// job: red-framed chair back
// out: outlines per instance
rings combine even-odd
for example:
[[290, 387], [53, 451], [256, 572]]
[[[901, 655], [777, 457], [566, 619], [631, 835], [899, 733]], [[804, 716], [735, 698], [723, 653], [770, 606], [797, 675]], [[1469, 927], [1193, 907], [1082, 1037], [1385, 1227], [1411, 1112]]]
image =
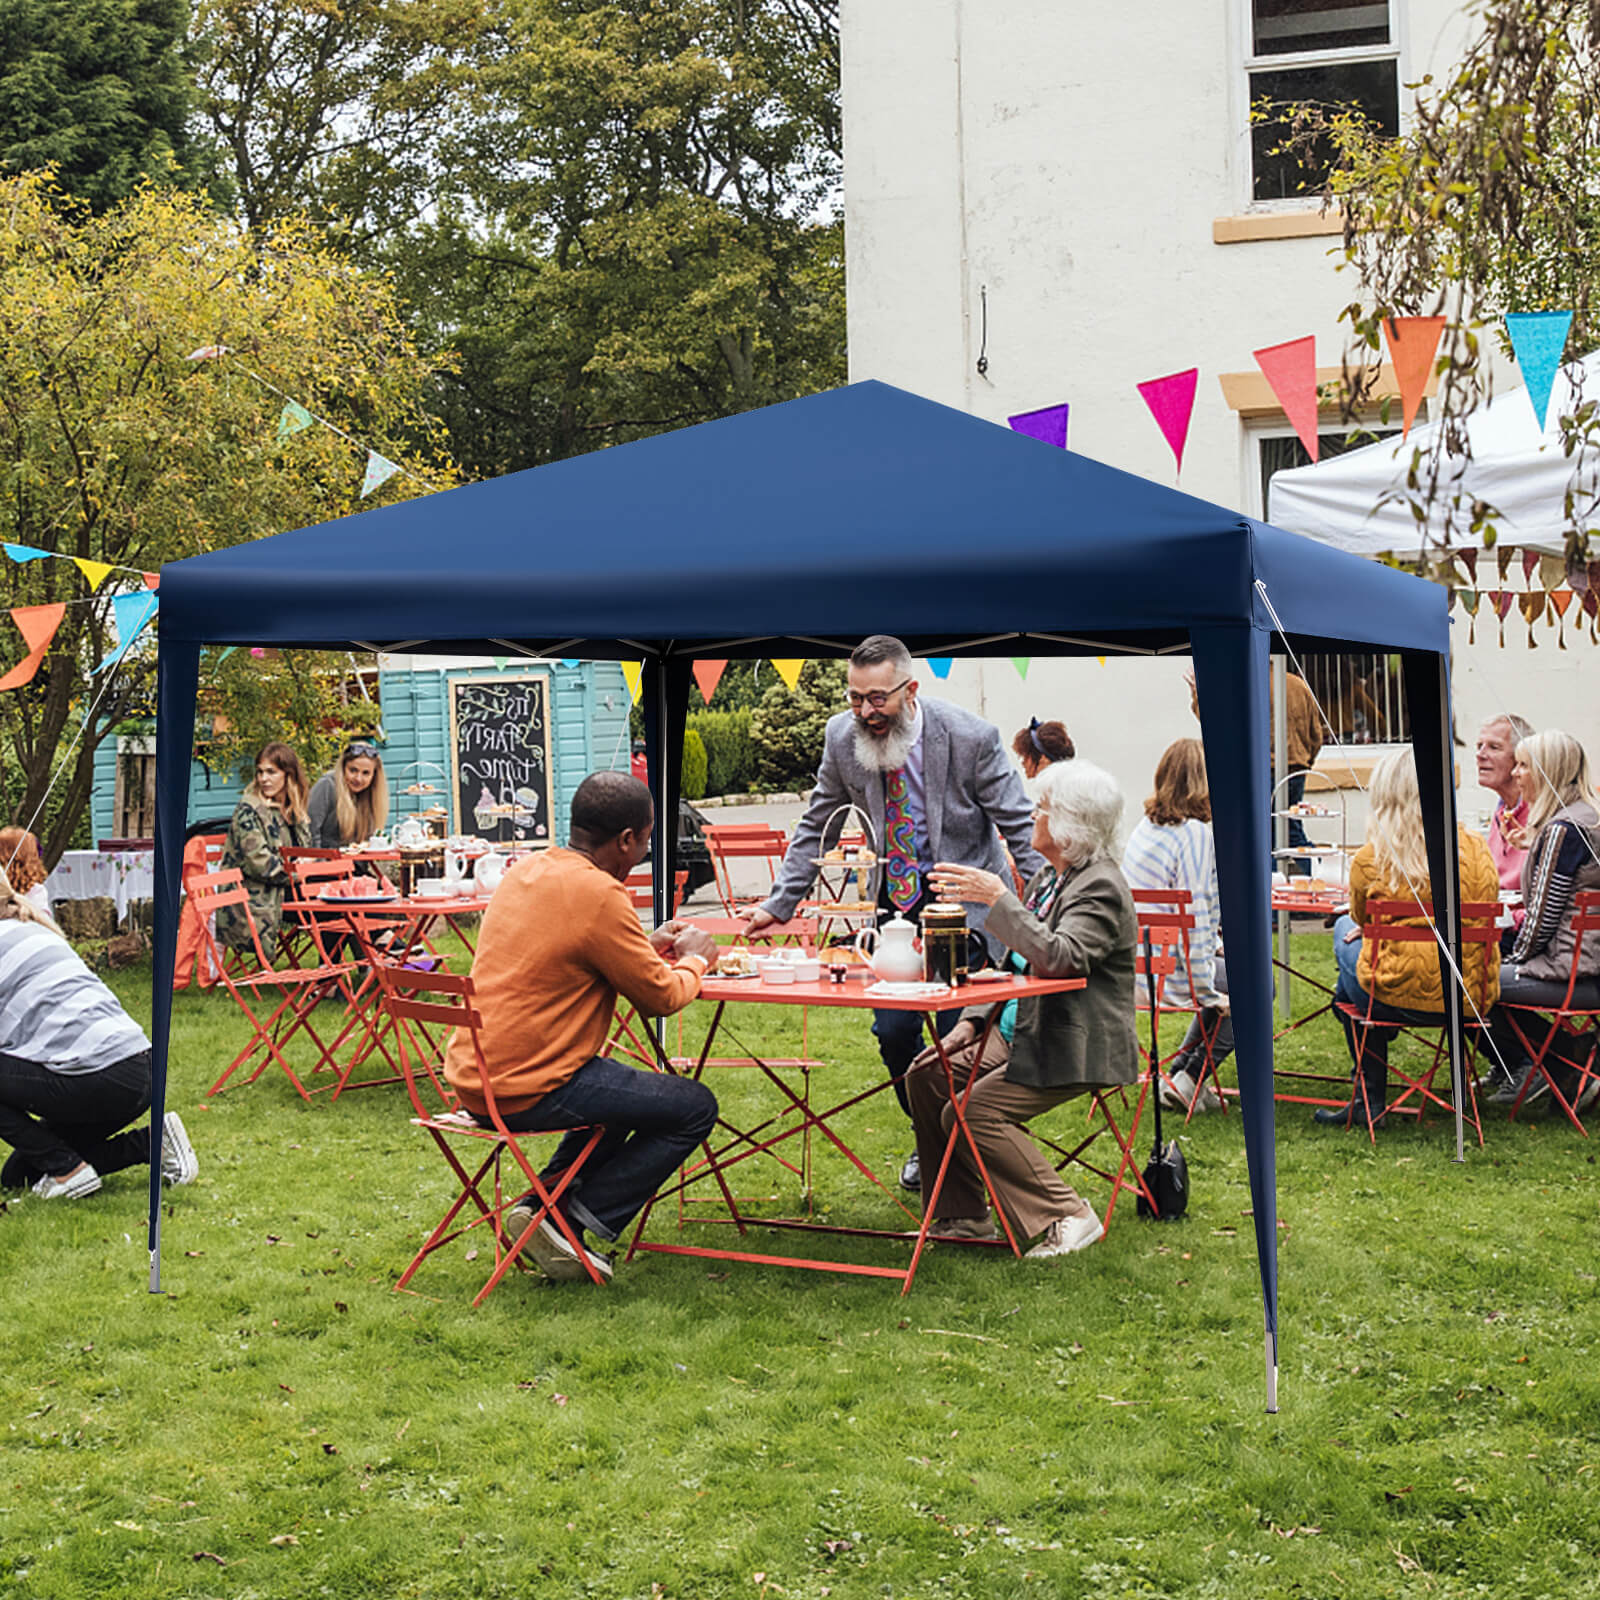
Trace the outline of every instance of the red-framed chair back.
[[[625, 885], [635, 909], [646, 912], [653, 912], [654, 900], [653, 874], [651, 868], [647, 866], [636, 869], [628, 875]], [[674, 874], [673, 899], [672, 911], [675, 916], [686, 894], [688, 878], [688, 869], [681, 869]]]
[[758, 897], [737, 895], [732, 880], [730, 863], [735, 860], [750, 859], [765, 860], [770, 883], [775, 882], [778, 868], [786, 853], [788, 845], [787, 835], [781, 830], [762, 823], [706, 824], [704, 833], [719, 897], [731, 916], [741, 903], [747, 903]]

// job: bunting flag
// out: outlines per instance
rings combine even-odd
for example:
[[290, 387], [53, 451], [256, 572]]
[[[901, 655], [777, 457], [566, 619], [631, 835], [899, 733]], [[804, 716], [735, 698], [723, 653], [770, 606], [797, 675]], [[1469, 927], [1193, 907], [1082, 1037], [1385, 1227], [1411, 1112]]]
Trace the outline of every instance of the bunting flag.
[[620, 664], [632, 703], [636, 705], [641, 701], [642, 691], [643, 661], [623, 660]]
[[953, 664], [953, 658], [927, 658], [927, 664], [936, 677], [942, 680], [947, 679], [950, 675]]
[[277, 438], [280, 442], [311, 426], [315, 420], [313, 414], [297, 401], [290, 400], [285, 403], [280, 413], [277, 425]]
[[73, 561], [88, 581], [91, 592], [95, 592], [114, 568], [111, 564], [80, 557], [72, 557]]
[[796, 688], [805, 659], [783, 659], [771, 658], [773, 666], [788, 689], [792, 692]]
[[1559, 369], [1572, 319], [1572, 311], [1547, 311], [1530, 313], [1507, 313], [1504, 322], [1541, 433], [1545, 431], [1552, 388]]
[[1312, 462], [1319, 460], [1319, 444], [1317, 432], [1317, 390], [1315, 356], [1315, 339], [1313, 335], [1253, 351], [1254, 357]]
[[1540, 583], [1546, 590], [1554, 590], [1561, 587], [1566, 580], [1566, 562], [1563, 556], [1545, 555], [1539, 558]]
[[1168, 376], [1139, 383], [1137, 388], [1175, 456], [1177, 473], [1181, 475], [1182, 460], [1196, 395], [1199, 368], [1195, 367]]
[[1402, 401], [1403, 437], [1408, 436], [1431, 375], [1437, 350], [1447, 320], [1443, 316], [1391, 318], [1384, 323], [1384, 334]]
[[1008, 424], [1013, 430], [1058, 448], [1065, 449], [1070, 406], [1063, 403], [1015, 415], [1008, 418]]
[[1469, 620], [1469, 645], [1475, 642], [1475, 622], [1479, 601], [1479, 592], [1472, 589], [1460, 589], [1458, 593], [1461, 605]]
[[1467, 547], [1455, 552], [1455, 557], [1466, 569], [1469, 578], [1475, 583], [1478, 554], [1477, 547]]
[[161, 579], [159, 572], [144, 572], [142, 578], [147, 589], [151, 591], [159, 590]]
[[1544, 612], [1545, 598], [1544, 591], [1529, 591], [1519, 597], [1521, 609], [1528, 628], [1528, 648], [1535, 649], [1537, 645], [1534, 635], [1534, 624]]
[[190, 353], [187, 359], [193, 362], [197, 361], [217, 359], [228, 352], [228, 346], [217, 344], [198, 347]]
[[561, 665], [568, 668], [576, 668], [582, 663], [576, 658], [562, 658]]
[[705, 703], [710, 704], [728, 663], [726, 659], [696, 659], [692, 665], [692, 671]]
[[93, 670], [97, 674], [120, 660], [157, 612], [160, 597], [148, 591], [136, 591], [112, 597], [113, 618], [119, 642]]
[[376, 490], [400, 469], [398, 465], [376, 452], [369, 449], [360, 494], [363, 499]]
[[51, 557], [56, 553], [32, 547], [18, 544], [6, 543], [3, 547], [7, 556], [14, 562], [20, 564]]
[[503, 672], [506, 668], [510, 659], [506, 656], [500, 655], [493, 657], [495, 667], [498, 672]]
[[1012, 657], [1012, 661], [1022, 678], [1026, 679], [1031, 661], [1031, 657]]
[[1511, 591], [1498, 590], [1490, 592], [1489, 598], [1494, 609], [1498, 624], [1498, 643], [1503, 649], [1504, 643], [1504, 621], [1516, 598], [1515, 593]]
[[1573, 591], [1565, 588], [1551, 590], [1548, 596], [1549, 605], [1556, 615], [1558, 626], [1558, 647], [1565, 651], [1564, 632], [1564, 620], [1565, 614], [1574, 597]]
[[1531, 586], [1534, 572], [1538, 567], [1541, 559], [1537, 551], [1524, 549], [1521, 555], [1521, 564], [1524, 575], [1525, 584]]
[[1499, 579], [1502, 584], [1506, 581], [1514, 553], [1513, 549], [1502, 545], [1497, 551], [1497, 562]]
[[0, 679], [0, 692], [27, 684], [34, 678], [65, 615], [66, 602], [56, 602], [37, 606], [13, 608], [9, 613], [28, 646], [29, 654]]
[[237, 650], [237, 646], [229, 646], [222, 650], [216, 659], [216, 665], [219, 666], [225, 662]]

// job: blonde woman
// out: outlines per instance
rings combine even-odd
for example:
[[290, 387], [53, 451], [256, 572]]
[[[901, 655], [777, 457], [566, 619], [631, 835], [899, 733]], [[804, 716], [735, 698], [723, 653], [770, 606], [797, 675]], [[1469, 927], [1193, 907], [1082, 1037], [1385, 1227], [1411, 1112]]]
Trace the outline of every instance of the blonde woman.
[[[1509, 1004], [1557, 1006], [1565, 999], [1577, 937], [1572, 922], [1572, 899], [1578, 891], [1600, 889], [1600, 810], [1584, 748], [1567, 733], [1552, 729], [1524, 738], [1517, 744], [1512, 774], [1528, 812], [1523, 828], [1506, 827], [1508, 843], [1527, 850], [1520, 885], [1526, 914], [1511, 952], [1501, 969], [1501, 1000]], [[1528, 1067], [1526, 1052], [1503, 1011], [1495, 1016], [1492, 1035], [1500, 1057], [1487, 1099], [1492, 1104], [1529, 1104], [1549, 1094], [1549, 1084], [1541, 1074], [1521, 1094]], [[1585, 933], [1573, 1005], [1581, 1007], [1600, 1007], [1600, 935]], [[1592, 1040], [1585, 1038], [1564, 1053], [1581, 1062]], [[1584, 1093], [1584, 1109], [1600, 1091], [1592, 1082]]]
[[[28, 1187], [44, 1200], [79, 1199], [100, 1190], [105, 1175], [150, 1162], [151, 1129], [126, 1126], [149, 1109], [151, 1094], [150, 1042], [107, 987], [83, 964], [48, 916], [33, 909], [0, 870], [0, 988], [6, 1003], [0, 1010], [0, 1140], [12, 1148], [0, 1172], [0, 1188]], [[180, 1117], [170, 1112], [164, 1120], [160, 1160], [164, 1179], [171, 1183], [192, 1183], [199, 1167]]]
[[228, 946], [253, 954], [249, 920], [253, 919], [264, 955], [270, 962], [276, 954], [281, 929], [283, 896], [290, 879], [280, 851], [286, 846], [309, 847], [311, 840], [305, 779], [296, 751], [282, 742], [270, 742], [257, 755], [254, 780], [244, 792], [232, 818], [221, 862], [223, 869], [240, 868], [248, 895], [249, 919], [240, 906], [225, 906], [216, 913], [217, 936]]
[[362, 842], [382, 831], [388, 821], [389, 797], [385, 770], [376, 745], [366, 740], [351, 741], [336, 764], [311, 789], [307, 804], [313, 845], [320, 848], [336, 849]]
[[[1379, 1021], [1428, 1025], [1445, 1021], [1438, 947], [1432, 942], [1384, 942], [1379, 949], [1361, 939], [1368, 901], [1415, 901], [1431, 909], [1432, 897], [1421, 803], [1413, 752], [1408, 749], [1385, 758], [1375, 770], [1371, 784], [1368, 838], [1350, 863], [1350, 911], [1334, 925], [1334, 949], [1339, 972], [1334, 998]], [[1317, 1123], [1366, 1128], [1368, 1115], [1381, 1120], [1387, 1087], [1388, 1030], [1358, 1028], [1339, 1010], [1358, 1081], [1352, 1100], [1344, 1106], [1316, 1110]], [[1485, 841], [1465, 827], [1457, 830], [1461, 901], [1490, 903], [1498, 897], [1497, 871]], [[1463, 971], [1470, 994], [1496, 999], [1499, 973], [1486, 946], [1473, 944], [1463, 952]], [[1427, 927], [1422, 915], [1404, 920], [1404, 926]]]

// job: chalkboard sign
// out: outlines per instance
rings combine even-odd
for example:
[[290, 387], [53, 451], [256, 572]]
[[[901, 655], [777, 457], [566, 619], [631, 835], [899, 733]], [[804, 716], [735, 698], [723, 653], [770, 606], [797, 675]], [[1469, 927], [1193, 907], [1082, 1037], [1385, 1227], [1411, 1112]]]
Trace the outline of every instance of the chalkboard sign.
[[550, 753], [549, 674], [502, 674], [490, 679], [452, 678], [449, 683], [452, 831], [500, 842], [518, 842], [536, 847], [553, 844], [553, 782]]

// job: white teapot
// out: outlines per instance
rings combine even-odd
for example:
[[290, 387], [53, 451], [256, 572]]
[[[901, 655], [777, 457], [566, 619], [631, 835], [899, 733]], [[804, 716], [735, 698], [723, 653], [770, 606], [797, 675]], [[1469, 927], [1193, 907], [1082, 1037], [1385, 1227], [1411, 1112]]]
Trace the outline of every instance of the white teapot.
[[915, 925], [899, 915], [877, 928], [864, 928], [857, 935], [855, 946], [858, 956], [868, 965], [879, 980], [891, 982], [915, 982], [923, 978], [923, 960], [913, 943], [916, 932]]
[[407, 816], [400, 821], [394, 831], [395, 845], [405, 849], [418, 849], [427, 843], [427, 830], [421, 821], [413, 816]]
[[444, 880], [457, 892], [466, 892], [466, 887], [472, 872], [472, 865], [466, 851], [453, 844], [444, 851]]
[[473, 875], [477, 894], [486, 897], [492, 895], [504, 876], [506, 869], [506, 859], [493, 851], [479, 856], [474, 864]]

